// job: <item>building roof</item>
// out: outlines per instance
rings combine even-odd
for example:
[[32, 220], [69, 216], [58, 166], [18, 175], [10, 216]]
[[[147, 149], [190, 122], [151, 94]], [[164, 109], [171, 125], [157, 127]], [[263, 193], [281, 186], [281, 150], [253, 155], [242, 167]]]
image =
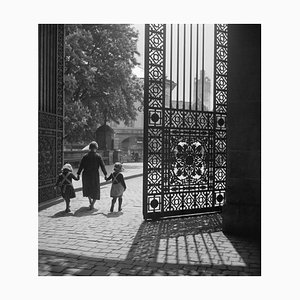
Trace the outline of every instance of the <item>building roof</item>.
[[104, 131], [112, 133], [114, 133], [114, 131], [110, 126], [106, 124], [107, 125], [103, 125], [97, 128], [96, 133], [100, 132], [104, 132]]

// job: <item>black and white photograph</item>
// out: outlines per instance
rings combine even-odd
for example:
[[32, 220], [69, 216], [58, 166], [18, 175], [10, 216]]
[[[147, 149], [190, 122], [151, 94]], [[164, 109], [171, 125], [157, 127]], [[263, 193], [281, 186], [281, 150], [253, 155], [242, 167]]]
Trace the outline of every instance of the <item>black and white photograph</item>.
[[201, 276], [225, 275], [236, 276], [261, 276], [261, 249], [260, 245], [261, 203], [261, 24], [38, 24], [39, 60], [39, 191], [38, 195], [39, 205], [39, 276], [174, 276], [178, 275]]
[[299, 192], [299, 91], [299, 16], [295, 1], [276, 2], [221, 0], [209, 1], [138, 1], [54, 0], [46, 2], [31, 0], [17, 1], [2, 3], [1, 16], [1, 183], [1, 299], [73, 299], [118, 299], [143, 300], [208, 299], [212, 300], [297, 299], [299, 260]]

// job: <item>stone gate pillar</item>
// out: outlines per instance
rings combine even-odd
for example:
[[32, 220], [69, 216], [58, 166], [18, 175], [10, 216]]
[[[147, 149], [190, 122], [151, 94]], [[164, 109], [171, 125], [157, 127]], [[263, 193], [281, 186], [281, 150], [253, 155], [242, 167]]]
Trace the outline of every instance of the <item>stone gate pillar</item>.
[[225, 232], [236, 233], [246, 235], [251, 234], [259, 237], [260, 233], [261, 217], [261, 26], [256, 24], [246, 25], [238, 25], [229, 25], [228, 58], [228, 102], [227, 127], [227, 202], [223, 210], [223, 228]]

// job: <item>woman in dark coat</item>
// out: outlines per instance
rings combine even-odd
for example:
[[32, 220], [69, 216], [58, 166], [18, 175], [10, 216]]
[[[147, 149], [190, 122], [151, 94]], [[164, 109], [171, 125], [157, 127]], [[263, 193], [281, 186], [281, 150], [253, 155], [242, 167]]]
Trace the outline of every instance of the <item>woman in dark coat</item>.
[[96, 151], [98, 148], [98, 144], [95, 142], [91, 142], [89, 146], [90, 152], [83, 156], [77, 173], [79, 177], [83, 169], [82, 177], [83, 189], [83, 196], [89, 198], [90, 208], [92, 210], [96, 201], [100, 199], [100, 188], [99, 167], [100, 167], [106, 178], [107, 174], [103, 161], [100, 155]]

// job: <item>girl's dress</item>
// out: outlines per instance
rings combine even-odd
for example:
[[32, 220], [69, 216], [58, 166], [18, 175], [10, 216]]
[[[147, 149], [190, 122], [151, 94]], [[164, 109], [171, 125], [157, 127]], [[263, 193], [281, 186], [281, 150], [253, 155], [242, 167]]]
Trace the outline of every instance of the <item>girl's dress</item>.
[[68, 171], [62, 171], [64, 172], [60, 173], [57, 181], [56, 186], [60, 186], [61, 188], [61, 193], [63, 198], [69, 198], [69, 199], [77, 197], [76, 196], [75, 191], [72, 183], [72, 179], [77, 180], [78, 180], [72, 172]]
[[111, 173], [111, 174], [107, 179], [107, 181], [111, 179], [112, 180], [112, 184], [110, 194], [110, 196], [114, 198], [118, 197], [122, 197], [124, 192], [126, 188], [126, 186], [123, 175], [120, 173], [113, 172], [115, 173]]

